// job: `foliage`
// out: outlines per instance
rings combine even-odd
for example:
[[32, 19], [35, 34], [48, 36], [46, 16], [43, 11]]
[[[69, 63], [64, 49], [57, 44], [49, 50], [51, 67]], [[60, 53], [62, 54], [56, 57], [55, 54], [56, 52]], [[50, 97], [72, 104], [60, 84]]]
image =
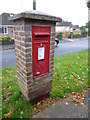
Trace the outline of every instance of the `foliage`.
[[63, 36], [61, 35], [64, 33], [60, 32], [56, 32], [56, 37], [60, 40], [62, 40]]
[[[80, 38], [81, 36], [81, 32], [74, 31], [73, 34], [73, 38]], [[69, 38], [71, 38], [71, 34], [69, 32], [68, 37]]]
[[88, 27], [84, 26], [81, 26], [80, 28], [82, 37], [86, 37], [86, 28]]
[[87, 6], [90, 10], [90, 1], [87, 2]]
[[74, 30], [73, 34], [73, 38], [77, 38], [81, 37], [81, 33], [79, 32], [75, 32]]
[[10, 40], [14, 40], [14, 38], [11, 38], [11, 37], [7, 35], [2, 35], [4, 36], [0, 36], [0, 40], [5, 40], [3, 41]]

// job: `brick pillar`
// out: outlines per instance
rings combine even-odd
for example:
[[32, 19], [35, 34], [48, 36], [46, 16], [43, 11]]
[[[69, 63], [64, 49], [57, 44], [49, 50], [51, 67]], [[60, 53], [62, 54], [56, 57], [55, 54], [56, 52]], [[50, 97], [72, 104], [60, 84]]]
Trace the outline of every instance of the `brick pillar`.
[[[51, 17], [47, 16], [47, 17], [41, 14], [39, 17], [39, 14], [38, 14], [37, 18], [35, 15], [37, 15], [35, 12], [34, 16], [32, 13], [25, 13], [27, 14], [23, 14], [17, 15], [16, 14], [15, 19], [13, 16], [14, 24], [14, 34], [15, 42], [16, 60], [17, 69], [18, 79], [18, 83], [21, 91], [23, 95], [26, 99], [28, 101], [38, 100], [36, 99], [41, 97], [43, 97], [42, 98], [50, 93], [52, 89], [53, 70], [54, 64], [54, 53], [55, 35], [55, 27], [56, 21], [59, 21], [60, 19], [61, 18]], [[33, 42], [32, 35], [32, 26], [49, 26], [51, 30], [50, 35], [50, 46], [49, 63], [49, 73], [41, 76], [36, 77], [38, 78], [33, 78], [33, 67], [32, 50], [32, 40]], [[22, 16], [22, 15], [23, 15], [23, 19]], [[25, 20], [24, 18], [25, 16]]]

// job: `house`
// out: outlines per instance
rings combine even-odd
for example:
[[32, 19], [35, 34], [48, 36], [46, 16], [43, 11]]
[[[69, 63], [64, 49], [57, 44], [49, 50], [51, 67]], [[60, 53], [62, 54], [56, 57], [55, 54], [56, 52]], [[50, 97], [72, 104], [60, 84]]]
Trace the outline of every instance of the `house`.
[[56, 32], [67, 32], [80, 31], [80, 29], [79, 25], [74, 25], [70, 22], [64, 21], [60, 22], [62, 23], [58, 22], [56, 24]]
[[79, 25], [73, 25], [73, 31], [80, 31], [80, 29]]
[[70, 32], [72, 28], [72, 24], [73, 23], [69, 22], [65, 21], [67, 22], [63, 21], [61, 22], [57, 22], [56, 25], [56, 32]]
[[14, 25], [12, 21], [9, 21], [9, 17], [13, 16], [15, 14], [8, 13], [4, 13], [0, 15], [0, 36], [5, 35], [9, 35], [7, 36], [13, 37], [13, 31]]

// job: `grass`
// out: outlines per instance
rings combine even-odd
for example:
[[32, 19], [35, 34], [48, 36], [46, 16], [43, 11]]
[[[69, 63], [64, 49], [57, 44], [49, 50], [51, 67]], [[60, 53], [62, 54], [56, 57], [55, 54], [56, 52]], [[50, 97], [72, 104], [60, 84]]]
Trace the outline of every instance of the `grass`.
[[88, 51], [81, 51], [83, 52], [76, 53], [55, 58], [54, 63], [54, 67], [53, 82], [51, 96], [56, 98], [61, 97], [63, 97], [68, 94], [72, 92], [72, 91], [76, 92], [84, 90], [82, 89], [86, 87], [87, 87], [88, 83]]
[[32, 112], [33, 110], [32, 106], [28, 103], [27, 102], [20, 93], [19, 86], [17, 84], [17, 76], [16, 67], [11, 67], [13, 68], [7, 68], [2, 70], [2, 80], [3, 78], [2, 85], [2, 89], [3, 87], [2, 93], [3, 97], [2, 102], [2, 117], [5, 118], [5, 117], [8, 118], [8, 117], [13, 118], [28, 118]]
[[[54, 66], [53, 83], [52, 88], [51, 97], [55, 98], [62, 97], [62, 98], [66, 95], [72, 93], [70, 92], [74, 91], [78, 92], [83, 90], [83, 88], [86, 88], [88, 84], [88, 51], [81, 51], [83, 52], [76, 53], [55, 58], [54, 62]], [[2, 70], [2, 96], [3, 94], [2, 103], [2, 117], [5, 118], [29, 118], [33, 111], [33, 106], [30, 105], [32, 104], [27, 103], [27, 102], [20, 93], [19, 86], [18, 88], [17, 81], [17, 76], [16, 67], [11, 67], [13, 68], [6, 68]]]

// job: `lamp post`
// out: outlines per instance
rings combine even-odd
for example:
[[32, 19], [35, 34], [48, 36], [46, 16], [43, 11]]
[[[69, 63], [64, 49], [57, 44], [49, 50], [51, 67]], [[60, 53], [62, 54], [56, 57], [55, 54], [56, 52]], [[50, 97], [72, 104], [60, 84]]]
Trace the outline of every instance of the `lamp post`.
[[36, 0], [33, 0], [33, 10], [36, 10]]

